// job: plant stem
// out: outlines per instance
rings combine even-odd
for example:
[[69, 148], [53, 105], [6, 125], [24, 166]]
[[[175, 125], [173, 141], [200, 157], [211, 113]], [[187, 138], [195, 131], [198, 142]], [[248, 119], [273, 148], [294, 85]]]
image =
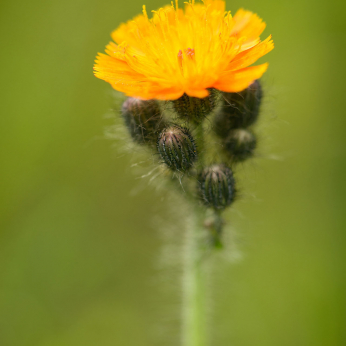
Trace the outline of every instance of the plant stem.
[[204, 243], [206, 230], [203, 225], [205, 214], [204, 210], [196, 207], [191, 222], [186, 238], [186, 243], [184, 263], [183, 292], [183, 306], [184, 310], [183, 323], [183, 346], [207, 346], [208, 342], [207, 326], [206, 291], [206, 268], [205, 257], [207, 250], [205, 242]]
[[213, 210], [213, 222], [211, 228], [210, 226], [210, 230], [212, 241], [213, 246], [220, 249], [223, 247], [221, 237], [222, 237], [222, 233], [223, 227], [224, 222], [221, 216], [221, 211], [217, 210]]
[[203, 123], [202, 123], [198, 125], [197, 126], [195, 130], [195, 136], [197, 144], [198, 154], [199, 155], [197, 164], [196, 165], [199, 170], [202, 169], [205, 163], [204, 156], [205, 155], [204, 150], [204, 130]]

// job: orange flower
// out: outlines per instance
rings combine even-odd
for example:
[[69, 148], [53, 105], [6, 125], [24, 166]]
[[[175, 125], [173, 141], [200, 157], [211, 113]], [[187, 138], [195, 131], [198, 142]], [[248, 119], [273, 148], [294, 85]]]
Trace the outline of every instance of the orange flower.
[[261, 57], [273, 49], [274, 45], [271, 36], [261, 42], [259, 37], [265, 28], [265, 23], [254, 13], [241, 9], [232, 17], [230, 12], [225, 12], [225, 2], [221, 0], [204, 0], [203, 4], [195, 4], [194, 0], [190, 0], [186, 5], [184, 11], [178, 7], [178, 0], [176, 4], [153, 11], [153, 18], [149, 19], [144, 5], [142, 14], [122, 25], [110, 35], [116, 43], [110, 42], [106, 49], [107, 55], [99, 53], [94, 68], [95, 76], [110, 83], [113, 88], [124, 93], [129, 96], [145, 99], [173, 100], [179, 98], [185, 93], [190, 96], [201, 98], [208, 96], [208, 88], [215, 88], [225, 92], [239, 92], [245, 89], [255, 80], [261, 77], [268, 67], [267, 63], [261, 65], [249, 67]]

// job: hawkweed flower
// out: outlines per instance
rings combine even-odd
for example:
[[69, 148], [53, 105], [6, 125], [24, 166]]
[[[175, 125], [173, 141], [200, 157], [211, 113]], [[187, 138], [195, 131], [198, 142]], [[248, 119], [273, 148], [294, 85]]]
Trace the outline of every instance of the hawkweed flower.
[[226, 92], [240, 92], [245, 89], [255, 80], [260, 78], [268, 67], [267, 63], [255, 66], [249, 66], [273, 49], [274, 45], [270, 35], [262, 42], [260, 36], [266, 25], [257, 15], [241, 9], [233, 17], [230, 12], [225, 10], [225, 2], [221, 0], [206, 0], [202, 3], [196, 3], [192, 0], [185, 4], [185, 9], [180, 9], [177, 0], [174, 5], [168, 6], [153, 12], [153, 17], [149, 18], [144, 5], [142, 14], [119, 26], [111, 35], [114, 42], [110, 42], [106, 48], [106, 54], [99, 54], [94, 67], [95, 76], [110, 83], [113, 88], [130, 96], [142, 99], [176, 100], [185, 94], [191, 97], [204, 98], [209, 95], [209, 89], [213, 88]]
[[190, 202], [191, 207], [185, 244], [183, 292], [184, 298], [183, 346], [208, 345], [205, 318], [207, 311], [204, 296], [206, 288], [205, 262], [210, 249], [222, 248], [223, 240], [222, 235], [225, 223], [222, 217], [223, 211], [233, 205], [236, 195], [236, 182], [233, 174], [238, 164], [254, 156], [257, 140], [252, 129], [258, 119], [262, 97], [262, 90], [259, 80], [268, 67], [268, 63], [252, 66], [256, 61], [274, 48], [271, 36], [261, 41], [260, 36], [265, 28], [265, 23], [254, 13], [241, 9], [233, 16], [227, 11], [223, 0], [204, 0], [202, 4], [191, 0], [181, 9], [177, 1], [154, 12], [150, 19], [144, 5], [142, 14], [121, 25], [111, 34], [113, 41], [106, 46], [106, 54], [99, 54], [94, 65], [95, 76], [111, 84], [113, 88], [127, 96], [121, 111], [122, 117], [133, 142], [151, 152], [154, 163], [165, 178], [170, 177], [171, 186], [179, 188]]

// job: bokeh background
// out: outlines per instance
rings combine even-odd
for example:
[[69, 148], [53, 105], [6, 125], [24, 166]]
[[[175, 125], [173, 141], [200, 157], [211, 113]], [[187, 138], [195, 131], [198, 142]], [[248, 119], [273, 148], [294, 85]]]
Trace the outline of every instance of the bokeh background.
[[[178, 280], [178, 274], [157, 264], [167, 241], [161, 235], [155, 220], [158, 216], [168, 224], [175, 220], [171, 213], [176, 206], [165, 191], [156, 191], [153, 185], [137, 189], [141, 183], [131, 169], [131, 159], [114, 148], [114, 142], [104, 139], [104, 128], [113, 121], [105, 117], [111, 104], [110, 86], [92, 75], [92, 65], [96, 53], [103, 50], [111, 31], [124, 21], [140, 12], [143, 1], [75, 0], [46, 1], [2, 0], [0, 4], [1, 65], [1, 134], [0, 305], [0, 346], [178, 345], [179, 317], [179, 287], [171, 283]], [[346, 217], [345, 213], [346, 177], [345, 67], [346, 4], [342, 1], [292, 0], [288, 1], [256, 0], [228, 1], [227, 8], [235, 12], [240, 6], [257, 12], [268, 24], [265, 34], [273, 34], [276, 47], [267, 57], [270, 67], [264, 79], [267, 96], [260, 126], [260, 158], [241, 169], [243, 197], [227, 215], [237, 233], [238, 247], [242, 253], [242, 260], [232, 264], [222, 264], [222, 270], [215, 271], [215, 309], [212, 327], [216, 346], [341, 346], [346, 345]], [[146, 0], [147, 10], [154, 10], [165, 3], [156, 0]]]

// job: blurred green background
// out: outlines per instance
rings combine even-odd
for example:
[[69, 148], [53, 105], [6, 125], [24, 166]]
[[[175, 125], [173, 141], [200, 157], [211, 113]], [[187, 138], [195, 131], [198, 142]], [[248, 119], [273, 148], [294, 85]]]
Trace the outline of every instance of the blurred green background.
[[[172, 206], [164, 191], [155, 193], [152, 185], [132, 194], [133, 189], [142, 184], [130, 168], [130, 157], [117, 153], [111, 141], [104, 140], [104, 127], [112, 122], [104, 117], [111, 104], [110, 85], [93, 77], [92, 68], [95, 53], [103, 51], [111, 31], [124, 21], [139, 13], [144, 0], [121, 1], [97, 0], [24, 1], [2, 0], [0, 4], [1, 50], [1, 141], [0, 298], [0, 346], [179, 345], [179, 289], [177, 272], [167, 269], [166, 280], [157, 264], [164, 241], [154, 222], [157, 215], [168, 224], [174, 220], [171, 214]], [[233, 265], [222, 264], [215, 273], [213, 335], [216, 346], [323, 346], [346, 346], [346, 217], [345, 213], [346, 175], [345, 98], [344, 94], [345, 66], [346, 4], [340, 0], [331, 2], [307, 0], [275, 1], [228, 1], [227, 8], [233, 12], [240, 7], [256, 11], [268, 24], [265, 34], [273, 34], [276, 47], [267, 57], [270, 67], [264, 79], [267, 95], [259, 131], [261, 136], [260, 153], [262, 158], [240, 169], [243, 198], [228, 215], [238, 234], [238, 244], [244, 259]], [[153, 10], [165, 4], [157, 0], [145, 0], [148, 10]], [[183, 230], [177, 230], [178, 238]]]

